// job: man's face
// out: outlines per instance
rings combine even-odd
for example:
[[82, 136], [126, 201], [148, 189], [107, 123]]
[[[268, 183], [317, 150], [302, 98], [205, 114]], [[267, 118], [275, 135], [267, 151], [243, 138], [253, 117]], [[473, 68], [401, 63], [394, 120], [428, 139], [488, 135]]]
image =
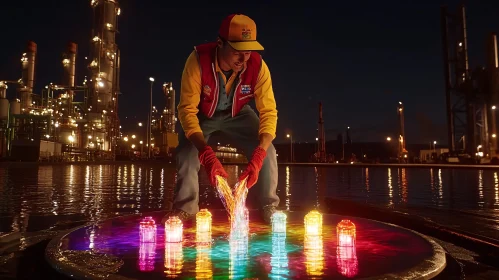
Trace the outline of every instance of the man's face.
[[225, 65], [221, 65], [222, 69], [227, 67], [231, 69], [236, 72], [242, 71], [245, 62], [247, 62], [251, 54], [251, 51], [238, 51], [233, 48], [227, 43], [222, 43], [219, 39], [219, 46], [220, 56], [221, 62]]

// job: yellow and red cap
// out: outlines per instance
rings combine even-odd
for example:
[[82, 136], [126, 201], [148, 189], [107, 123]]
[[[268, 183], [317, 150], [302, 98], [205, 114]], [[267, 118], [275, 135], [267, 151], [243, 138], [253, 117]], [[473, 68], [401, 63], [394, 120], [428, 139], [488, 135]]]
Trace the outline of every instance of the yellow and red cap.
[[245, 15], [239, 14], [232, 14], [225, 18], [222, 23], [219, 30], [219, 36], [223, 39], [227, 41], [235, 50], [242, 51], [253, 51], [264, 50], [263, 46], [256, 40], [257, 36], [257, 32], [256, 23], [252, 19]]

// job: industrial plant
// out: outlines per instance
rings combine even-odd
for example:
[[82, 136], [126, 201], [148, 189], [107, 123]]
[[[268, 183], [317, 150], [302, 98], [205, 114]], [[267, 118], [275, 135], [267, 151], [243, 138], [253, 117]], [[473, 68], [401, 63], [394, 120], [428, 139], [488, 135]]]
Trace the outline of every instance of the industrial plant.
[[[74, 43], [69, 43], [60, 65], [65, 72], [59, 84], [51, 83], [40, 92], [34, 92], [36, 77], [37, 43], [30, 41], [21, 57], [22, 71], [21, 79], [16, 80], [7, 80], [0, 78], [0, 158], [21, 161], [54, 160], [112, 160], [133, 156], [134, 150], [127, 142], [120, 131], [120, 121], [118, 116], [120, 89], [120, 51], [116, 42], [118, 30], [118, 20], [121, 10], [116, 0], [91, 0], [90, 5], [93, 10], [93, 27], [90, 40], [90, 52], [85, 59], [88, 69], [82, 84], [77, 85], [75, 81], [78, 46]], [[166, 106], [161, 114], [154, 107], [149, 114], [149, 119], [147, 143], [148, 157], [159, 155], [166, 156], [170, 155], [178, 140], [175, 130], [175, 91], [172, 83], [165, 83], [163, 87]], [[9, 91], [15, 91], [15, 98], [7, 99]]]

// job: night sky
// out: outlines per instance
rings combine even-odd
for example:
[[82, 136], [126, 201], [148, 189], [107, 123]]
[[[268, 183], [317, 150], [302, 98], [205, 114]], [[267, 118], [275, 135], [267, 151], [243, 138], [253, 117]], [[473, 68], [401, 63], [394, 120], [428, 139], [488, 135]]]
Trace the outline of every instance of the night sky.
[[[162, 82], [172, 81], [177, 91], [177, 103], [180, 92], [180, 80], [185, 60], [195, 45], [215, 39], [222, 19], [232, 13], [243, 13], [253, 18], [257, 23], [258, 39], [266, 49], [262, 54], [270, 68], [279, 113], [277, 143], [286, 141], [285, 133], [292, 133], [295, 141], [315, 141], [318, 115], [318, 101], [323, 101], [327, 139], [336, 138], [336, 134], [348, 126], [352, 128], [352, 141], [383, 141], [388, 135], [394, 135], [397, 125], [396, 105], [398, 101], [404, 102], [406, 111], [406, 131], [408, 143], [446, 142], [445, 101], [440, 30], [440, 4], [445, 3], [455, 10], [460, 0], [437, 1], [320, 1], [294, 6], [288, 1], [245, 1], [242, 5], [234, 1], [218, 1], [200, 6], [196, 1], [178, 1], [122, 0], [117, 41], [121, 52], [121, 80], [120, 117], [125, 128], [132, 118], [145, 121], [149, 99], [149, 76], [155, 77], [153, 104], [163, 109]], [[0, 46], [0, 80], [18, 79], [21, 75], [20, 58], [29, 39], [38, 43], [38, 51], [35, 81], [37, 94], [46, 84], [62, 80], [62, 53], [70, 40], [79, 45], [77, 83], [81, 84], [84, 77], [92, 22], [92, 11], [89, 0], [67, 0], [23, 1], [19, 0], [3, 2], [0, 23], [2, 30], [2, 42]], [[476, 1], [467, 4], [470, 64], [472, 68], [485, 64], [485, 40], [488, 33], [494, 31], [499, 32], [499, 1]], [[14, 89], [9, 89], [9, 98], [15, 94]]]

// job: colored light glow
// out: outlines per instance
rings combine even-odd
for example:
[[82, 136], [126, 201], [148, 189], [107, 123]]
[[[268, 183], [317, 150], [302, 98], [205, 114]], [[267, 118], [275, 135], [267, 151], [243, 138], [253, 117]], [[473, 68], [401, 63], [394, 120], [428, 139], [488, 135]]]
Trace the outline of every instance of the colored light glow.
[[242, 277], [247, 272], [248, 256], [248, 238], [230, 239], [229, 244], [230, 248], [229, 261], [229, 278], [232, 279], [236, 278], [238, 279]]
[[241, 239], [247, 239], [249, 232], [249, 212], [245, 205], [248, 190], [246, 186], [246, 180], [244, 180], [236, 184], [234, 194], [234, 208], [230, 219], [231, 225], [231, 234], [230, 238], [238, 240]]
[[196, 232], [199, 233], [204, 233], [211, 232], [212, 218], [212, 216], [210, 212], [206, 209], [201, 209], [196, 215]]
[[183, 234], [183, 227], [182, 222], [178, 217], [174, 216], [171, 216], [165, 223], [165, 242], [169, 243], [172, 242], [182, 242]]
[[289, 274], [288, 265], [288, 261], [287, 252], [285, 247], [286, 243], [286, 235], [282, 233], [274, 233], [272, 236], [272, 254], [270, 263], [271, 265], [271, 275], [269, 275], [271, 279], [278, 278], [288, 278], [285, 276]]
[[139, 245], [139, 261], [138, 259], [139, 270], [145, 272], [154, 270], [155, 256], [156, 243], [150, 242], [146, 242], [142, 243], [142, 241]]
[[[337, 249], [337, 256], [336, 256], [338, 271], [343, 275], [350, 278], [356, 276], [358, 273], [358, 260], [356, 254], [356, 249], [354, 241], [352, 246], [338, 246]], [[344, 240], [351, 243], [347, 244], [352, 244], [351, 240], [353, 240], [350, 235], [340, 234], [339, 240]]]
[[197, 247], [196, 245], [196, 265], [195, 269], [196, 275], [196, 279], [212, 279], [213, 275], [213, 269], [211, 259], [211, 249], [208, 248], [203, 246], [198, 245]]
[[139, 229], [139, 235], [140, 243], [147, 243], [151, 242], [152, 243], [156, 242], [156, 236], [157, 230], [155, 222], [152, 218], [153, 217], [146, 217], [140, 222]]
[[322, 235], [322, 214], [320, 213], [316, 210], [312, 210], [306, 215], [304, 219], [305, 227], [305, 235], [308, 236], [313, 236]]
[[356, 233], [356, 229], [355, 224], [354, 224], [349, 220], [342, 220], [337, 226], [337, 234], [338, 246], [354, 247], [355, 245]]
[[196, 243], [199, 243], [199, 246], [209, 247], [212, 241], [212, 237], [211, 232], [196, 232]]
[[230, 238], [238, 240], [247, 238], [249, 233], [249, 212], [247, 208], [242, 205], [238, 205], [240, 206], [237, 206], [235, 210], [236, 210], [233, 218], [231, 221], [231, 229]]
[[319, 276], [323, 275], [324, 263], [323, 241], [321, 235], [305, 235], [304, 246], [304, 254], [306, 259], [305, 263], [307, 274], [311, 276]]
[[286, 221], [287, 217], [286, 214], [281, 211], [277, 211], [272, 215], [271, 219], [272, 227], [272, 232], [275, 233], [286, 233]]
[[170, 277], [178, 275], [181, 273], [183, 265], [183, 250], [182, 243], [165, 243], [165, 248], [164, 265], [165, 269], [164, 273]]

